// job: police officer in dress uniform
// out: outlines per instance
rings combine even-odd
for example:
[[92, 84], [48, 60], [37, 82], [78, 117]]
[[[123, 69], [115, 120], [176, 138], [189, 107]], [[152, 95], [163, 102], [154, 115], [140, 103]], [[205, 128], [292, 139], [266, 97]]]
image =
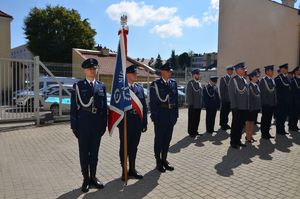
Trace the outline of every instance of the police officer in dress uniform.
[[[254, 71], [256, 72], [258, 80], [257, 80], [256, 84], [259, 85], [259, 84], [261, 80], [260, 81], [261, 73], [260, 68], [256, 68]], [[258, 125], [256, 124], [261, 124], [258, 120], [258, 114], [256, 114], [254, 120], [255, 118], [255, 124]]]
[[218, 77], [214, 76], [211, 76], [210, 78], [210, 82], [205, 87], [203, 93], [203, 97], [204, 105], [206, 109], [206, 132], [210, 134], [211, 134], [216, 131], [214, 130], [215, 120], [217, 110], [220, 108], [220, 99], [218, 89], [216, 85], [217, 83]]
[[84, 61], [82, 64], [86, 78], [73, 85], [73, 90], [71, 98], [71, 109], [70, 113], [71, 119], [71, 128], [74, 134], [78, 138], [79, 148], [79, 153], [81, 169], [83, 177], [83, 182], [81, 190], [85, 193], [89, 191], [89, 186], [92, 185], [99, 189], [105, 188], [104, 187], [103, 183], [96, 178], [96, 171], [98, 159], [98, 155], [101, 138], [106, 129], [107, 123], [107, 102], [105, 85], [101, 82], [96, 80], [96, 69], [98, 65], [98, 60], [91, 58]]
[[276, 92], [275, 83], [274, 79], [272, 78], [274, 74], [274, 65], [269, 65], [264, 67], [266, 76], [262, 78], [260, 82], [259, 81], [259, 86], [261, 93], [262, 116], [261, 119], [261, 131], [262, 135], [260, 136], [264, 139], [268, 139], [267, 140], [274, 137], [270, 135], [269, 131], [271, 126], [272, 121], [272, 117], [273, 117], [277, 102]]
[[295, 77], [291, 80], [292, 98], [292, 107], [289, 118], [289, 130], [292, 131], [298, 131], [299, 129], [299, 127], [297, 126], [300, 114], [300, 67], [298, 66], [293, 70], [294, 76]]
[[[134, 82], [137, 80], [137, 65], [132, 65], [128, 67], [127, 66], [126, 70], [128, 81], [129, 89], [133, 92], [140, 102], [139, 104], [142, 105], [143, 118], [139, 117], [137, 110], [133, 108], [126, 112], [127, 116], [127, 143], [128, 149], [129, 169], [128, 176], [137, 179], [142, 179], [143, 177], [135, 168], [136, 156], [141, 135], [142, 132], [146, 132], [147, 128], [147, 107], [143, 87], [139, 84]], [[125, 181], [124, 172], [124, 143], [124, 124], [122, 120], [118, 126], [119, 128], [120, 148], [119, 152], [120, 160], [122, 168], [122, 180]]]
[[220, 92], [221, 102], [220, 121], [220, 125], [222, 130], [226, 130], [231, 128], [228, 124], [228, 116], [230, 112], [230, 101], [228, 92], [228, 88], [229, 82], [232, 76], [234, 68], [232, 67], [234, 66], [229, 66], [227, 67], [226, 68], [227, 73], [225, 76], [221, 77], [220, 82], [219, 88]]
[[258, 84], [257, 85], [258, 77], [257, 70], [255, 70], [248, 74], [248, 76], [250, 81], [249, 86], [249, 110], [248, 114], [245, 127], [246, 135], [245, 140], [251, 143], [256, 142], [256, 141], [253, 137], [253, 130], [255, 122], [256, 118], [257, 120], [257, 115], [259, 112], [261, 108], [261, 101], [260, 90]]
[[199, 135], [198, 130], [198, 128], [200, 120], [201, 110], [203, 106], [202, 101], [203, 88], [199, 80], [200, 80], [200, 70], [195, 68], [192, 72], [193, 79], [188, 82], [187, 87], [187, 98], [186, 98], [188, 106], [188, 134], [193, 138], [197, 135]]
[[160, 67], [161, 74], [161, 78], [152, 82], [150, 89], [150, 102], [151, 118], [154, 124], [155, 137], [154, 140], [154, 150], [156, 161], [156, 169], [161, 172], [165, 172], [165, 170], [174, 170], [174, 168], [167, 160], [167, 156], [171, 139], [172, 138], [173, 130], [174, 125], [176, 124], [179, 113], [178, 112], [178, 95], [177, 84], [174, 79], [170, 79], [172, 67], [171, 63], [168, 62]]
[[280, 66], [279, 66], [281, 73], [281, 74], [276, 77], [275, 80], [277, 99], [276, 122], [276, 133], [280, 135], [284, 135], [288, 134], [285, 130], [285, 122], [287, 118], [292, 107], [291, 108], [292, 100], [292, 96], [290, 84], [290, 81], [288, 77], [288, 64], [284, 64]]
[[238, 149], [240, 146], [245, 147], [246, 145], [242, 143], [241, 142], [241, 137], [243, 129], [243, 127], [247, 118], [247, 116], [249, 108], [249, 93], [248, 84], [245, 78], [244, 79], [245, 73], [245, 65], [244, 63], [240, 63], [234, 66], [237, 75], [233, 76], [230, 80], [228, 90], [229, 88], [229, 96], [231, 104], [232, 114], [233, 115], [232, 119], [231, 132], [231, 136], [230, 134], [231, 139], [230, 143], [232, 148]]

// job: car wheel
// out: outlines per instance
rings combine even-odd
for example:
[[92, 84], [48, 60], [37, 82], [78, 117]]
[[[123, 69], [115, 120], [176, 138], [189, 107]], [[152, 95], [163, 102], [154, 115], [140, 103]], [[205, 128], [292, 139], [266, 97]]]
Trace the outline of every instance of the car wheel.
[[52, 115], [57, 116], [59, 115], [59, 105], [55, 104], [53, 104], [53, 106], [52, 104], [50, 108]]

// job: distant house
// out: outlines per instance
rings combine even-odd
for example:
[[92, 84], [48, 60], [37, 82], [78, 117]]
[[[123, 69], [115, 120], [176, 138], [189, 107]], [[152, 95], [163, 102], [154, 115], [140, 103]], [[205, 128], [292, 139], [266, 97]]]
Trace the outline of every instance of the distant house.
[[29, 49], [28, 50], [28, 45], [26, 44], [22, 44], [24, 45], [21, 45], [12, 49], [11, 50], [11, 58], [18, 59], [22, 59], [31, 60], [33, 59], [33, 55]]
[[195, 54], [193, 54], [191, 60], [191, 64], [192, 68], [197, 68], [204, 69], [202, 68], [208, 69], [212, 69], [210, 68], [216, 67], [217, 59], [217, 53], [213, 52], [213, 53]]
[[[72, 49], [72, 76], [79, 78], [84, 78], [84, 74], [81, 67], [82, 62], [86, 59], [90, 58], [94, 58], [98, 60], [100, 67], [99, 72], [98, 79], [106, 84], [107, 90], [110, 92], [114, 72], [116, 64], [116, 53], [109, 50], [109, 49], [104, 48], [96, 50], [76, 49]], [[138, 72], [138, 82], [147, 82], [147, 80], [152, 81], [156, 79], [155, 70], [151, 67], [144, 63], [128, 57], [127, 60], [127, 66], [134, 64], [139, 65]]]

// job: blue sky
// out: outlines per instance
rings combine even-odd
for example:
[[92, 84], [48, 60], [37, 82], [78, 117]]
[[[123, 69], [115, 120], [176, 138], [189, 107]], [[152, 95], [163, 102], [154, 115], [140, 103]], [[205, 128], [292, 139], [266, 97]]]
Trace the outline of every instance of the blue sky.
[[219, 0], [146, 0], [142, 1], [136, 0], [121, 1], [113, 0], [1, 0], [1, 10], [13, 16], [11, 31], [11, 46], [12, 48], [26, 43], [23, 32], [23, 20], [33, 6], [43, 8], [47, 5], [59, 5], [78, 10], [83, 19], [88, 18], [92, 27], [98, 32], [95, 38], [96, 42], [113, 50], [116, 50], [118, 40], [117, 33], [119, 26], [119, 15], [127, 12], [129, 24], [128, 51], [130, 56], [144, 58], [156, 57], [159, 52], [164, 59], [170, 58], [171, 50], [174, 49], [178, 55], [183, 52], [193, 51], [196, 53], [210, 52], [217, 51], [218, 19], [218, 4]]

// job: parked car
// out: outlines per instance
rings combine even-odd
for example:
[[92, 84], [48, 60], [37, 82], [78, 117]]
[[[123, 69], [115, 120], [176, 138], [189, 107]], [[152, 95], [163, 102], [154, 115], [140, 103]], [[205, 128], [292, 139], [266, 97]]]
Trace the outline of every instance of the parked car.
[[180, 107], [184, 105], [185, 104], [185, 100], [186, 94], [180, 90], [178, 90], [178, 106]]
[[[58, 81], [62, 83], [63, 84], [69, 84], [73, 85], [75, 83], [79, 81], [79, 79], [78, 78], [62, 77], [55, 77], [45, 76], [41, 76], [39, 79], [39, 85], [40, 95], [42, 92], [42, 95], [51, 91], [47, 91], [48, 88], [53, 85], [58, 85], [57, 82]], [[29, 95], [34, 96], [34, 90], [33, 83], [31, 83], [31, 87], [29, 87], [27, 86], [26, 88], [17, 90], [13, 95], [13, 98], [12, 98], [15, 103], [17, 103], [17, 99], [20, 98], [25, 97]], [[20, 104], [20, 100], [18, 100], [19, 102], [19, 106]], [[27, 84], [28, 86], [28, 83]], [[25, 107], [25, 104], [24, 105]]]
[[[57, 116], [58, 114], [59, 116], [59, 110], [60, 100], [61, 99], [62, 108], [62, 112], [65, 113], [69, 113], [70, 111], [71, 98], [66, 91], [62, 90], [62, 97], [60, 98], [59, 95], [59, 90], [57, 89], [47, 94], [45, 99], [43, 103], [43, 110], [46, 111], [51, 111], [53, 115]], [[111, 95], [110, 93], [107, 93], [107, 103], [108, 107], [110, 105]], [[63, 86], [71, 93], [73, 89], [72, 86]]]
[[[65, 90], [62, 90], [62, 95], [60, 99], [59, 93], [59, 89], [56, 89], [47, 94], [44, 101], [43, 102], [43, 110], [46, 111], [51, 111], [53, 115], [57, 116], [59, 113], [60, 100], [61, 98], [62, 111], [63, 113], [67, 113], [70, 111], [71, 97]], [[64, 84], [64, 88], [66, 89], [71, 93], [73, 89], [73, 87], [69, 85], [70, 86], [65, 86]]]
[[181, 85], [178, 85], [177, 89], [178, 87], [178, 91], [179, 90], [183, 92], [184, 94], [186, 91], [185, 86]]

